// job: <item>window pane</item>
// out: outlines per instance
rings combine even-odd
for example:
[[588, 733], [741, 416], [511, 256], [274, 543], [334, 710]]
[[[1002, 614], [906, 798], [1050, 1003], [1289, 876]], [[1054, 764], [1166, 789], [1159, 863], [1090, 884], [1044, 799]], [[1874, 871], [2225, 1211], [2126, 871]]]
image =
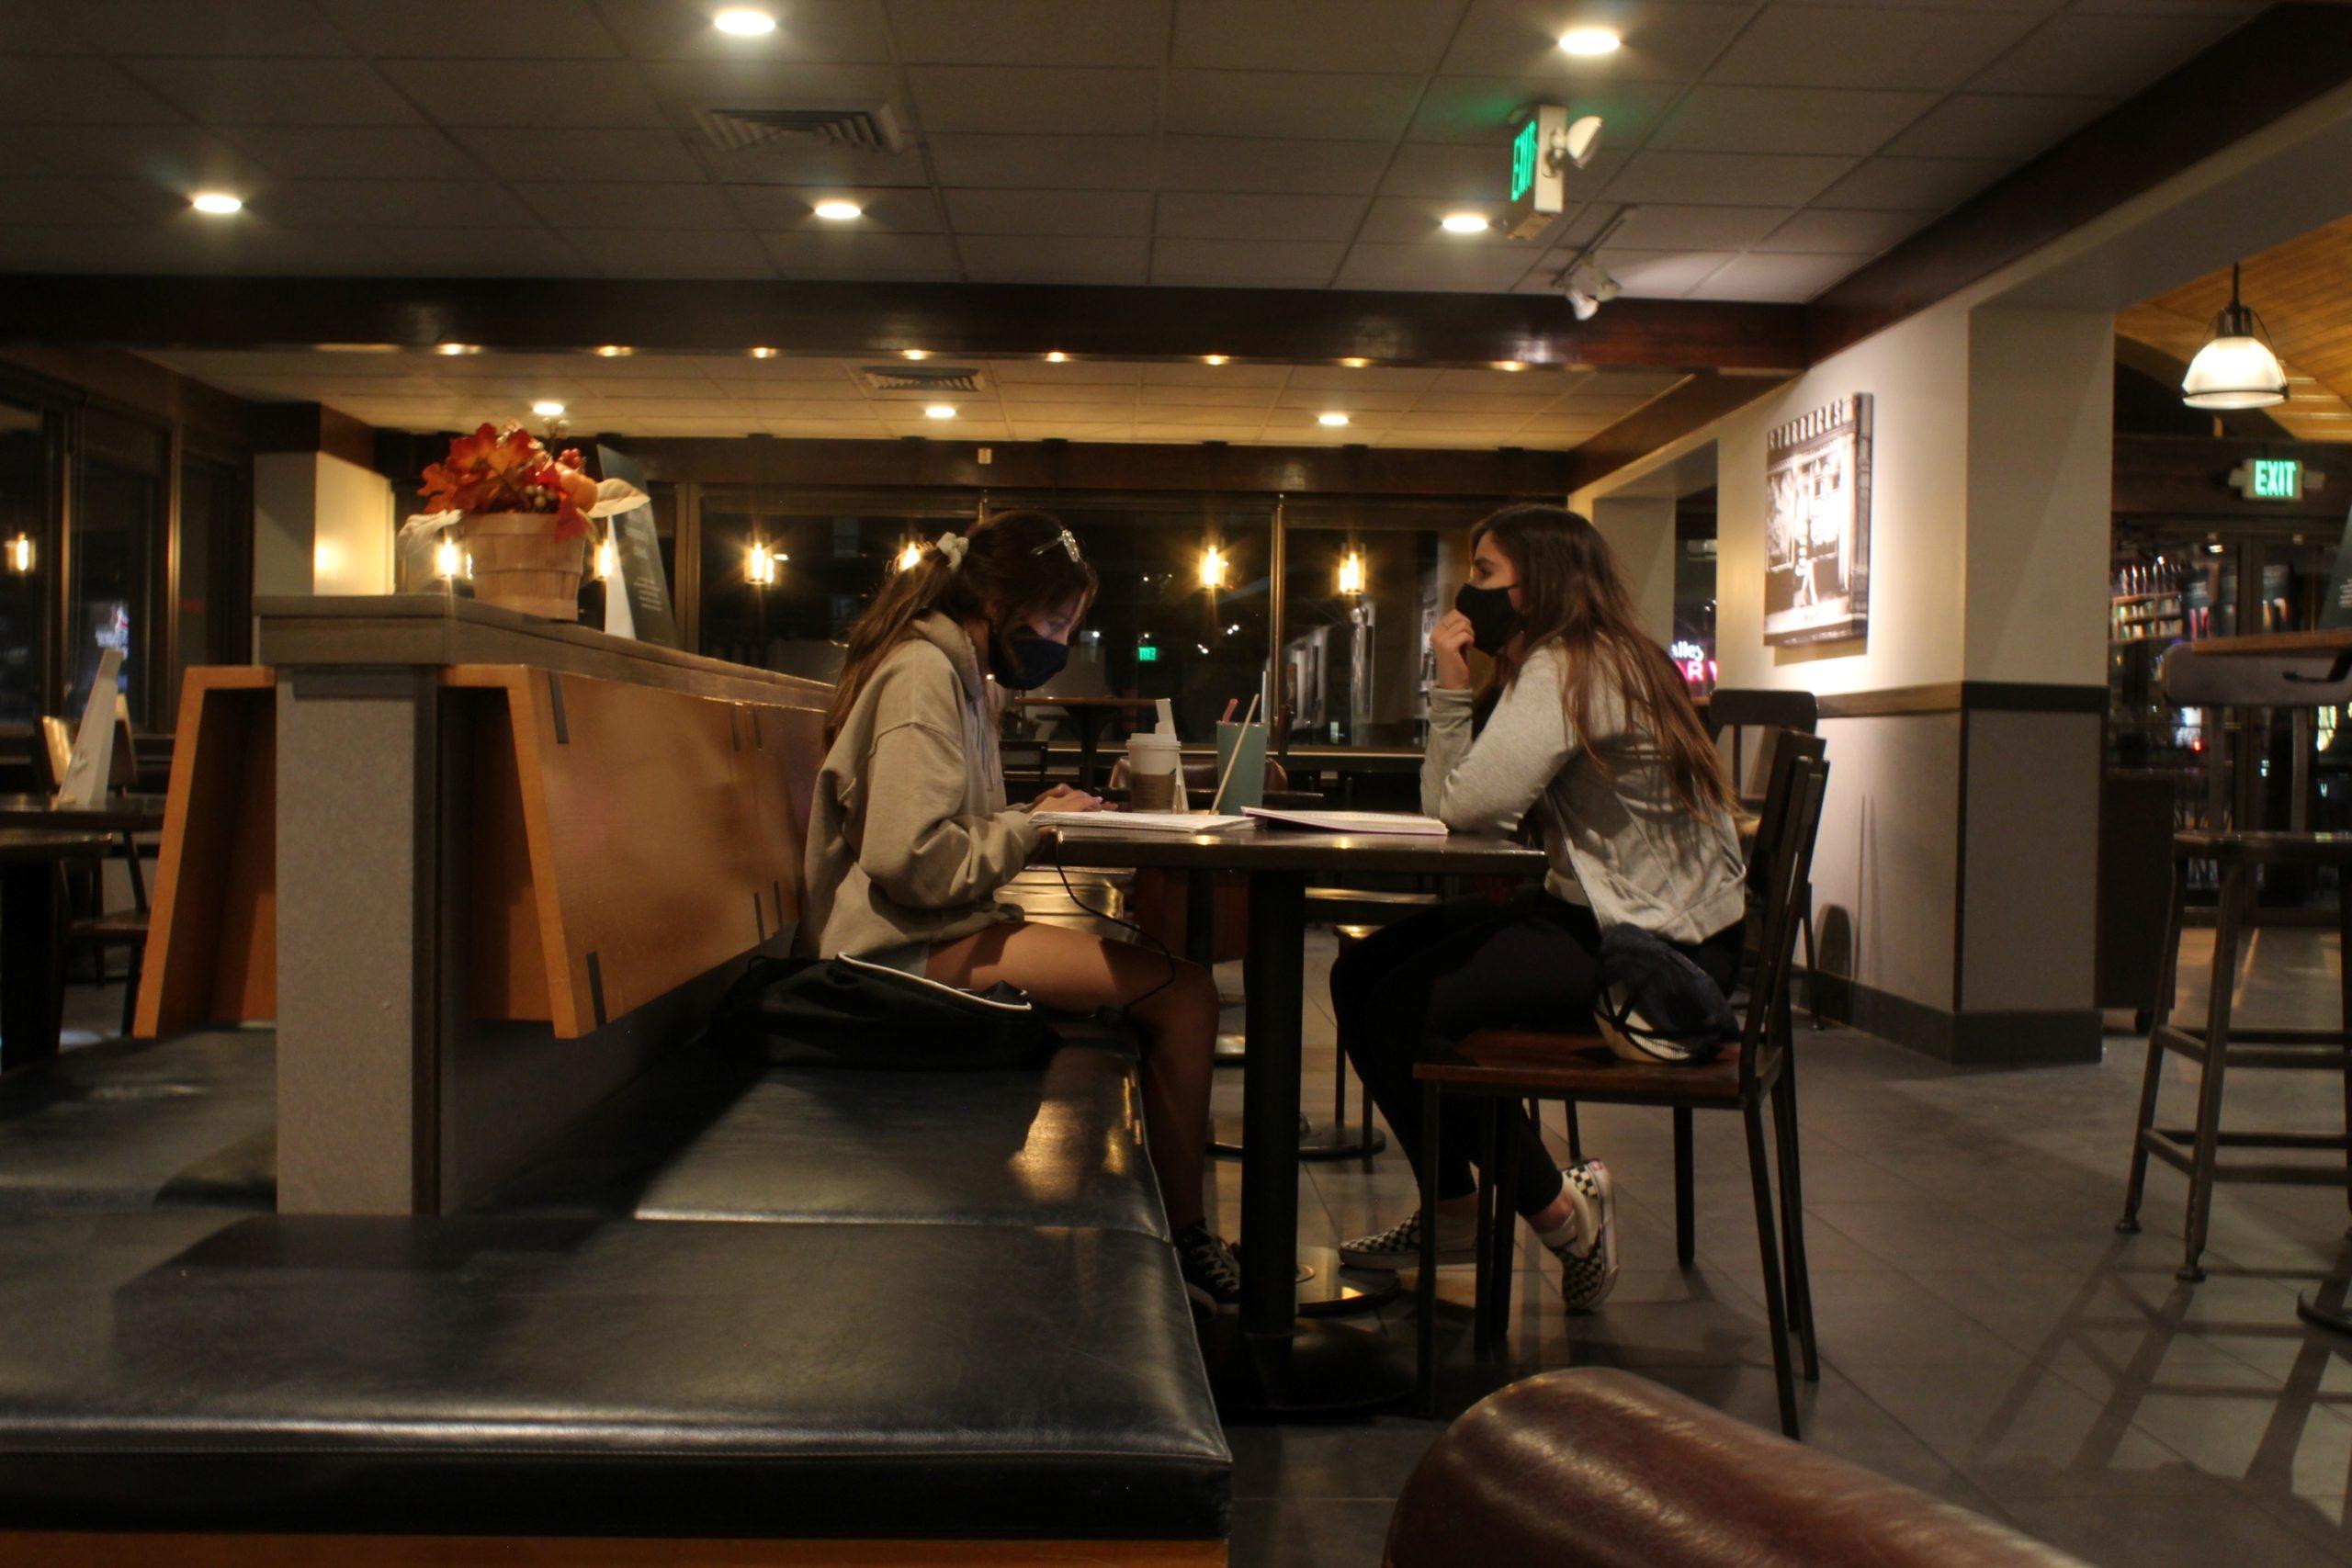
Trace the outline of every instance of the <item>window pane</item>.
[[16, 571], [13, 558], [0, 559], [0, 724], [28, 725], [40, 715], [45, 682], [47, 643], [43, 585], [55, 564], [48, 558], [48, 523], [51, 485], [50, 446], [39, 410], [0, 401], [0, 542], [25, 537], [32, 551], [29, 572]]
[[1419, 747], [1425, 734], [1428, 690], [1435, 675], [1428, 638], [1467, 572], [1467, 525], [1493, 507], [1471, 501], [1455, 503], [1294, 502], [1285, 513], [1286, 555], [1283, 687], [1290, 707], [1290, 739], [1296, 744], [1408, 749]]
[[152, 719], [150, 653], [154, 645], [155, 568], [164, 492], [163, 478], [166, 439], [163, 432], [92, 410], [83, 414], [83, 449], [72, 520], [69, 567], [68, 715], [78, 715], [85, 705], [103, 652], [117, 648], [124, 656], [119, 682], [134, 723], [144, 728]]
[[243, 476], [228, 465], [191, 457], [183, 462], [179, 524], [178, 627], [174, 670], [158, 715], [160, 726], [175, 724], [176, 705], [187, 667], [236, 661], [239, 653], [238, 603], [233, 580], [242, 553], [237, 546], [244, 525]]

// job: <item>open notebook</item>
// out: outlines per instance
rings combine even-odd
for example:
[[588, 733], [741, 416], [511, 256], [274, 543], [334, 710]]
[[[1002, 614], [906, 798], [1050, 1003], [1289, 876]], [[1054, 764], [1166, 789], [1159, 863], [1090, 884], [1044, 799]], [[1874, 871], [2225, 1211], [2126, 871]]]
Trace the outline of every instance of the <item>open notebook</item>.
[[1073, 812], [1039, 811], [1031, 813], [1030, 819], [1035, 825], [1069, 830], [1102, 829], [1164, 831], [1173, 833], [1201, 833], [1248, 825], [1249, 817], [1201, 812], [1145, 812], [1119, 811]]
[[1436, 818], [1410, 814], [1367, 811], [1247, 807], [1248, 817], [1273, 826], [1349, 833], [1446, 836], [1448, 829]]

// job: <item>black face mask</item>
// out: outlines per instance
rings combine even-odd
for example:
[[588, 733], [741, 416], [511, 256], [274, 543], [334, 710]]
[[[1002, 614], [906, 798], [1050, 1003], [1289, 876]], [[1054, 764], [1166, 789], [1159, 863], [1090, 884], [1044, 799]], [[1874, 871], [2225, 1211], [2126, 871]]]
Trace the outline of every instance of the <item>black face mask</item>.
[[1453, 607], [1470, 620], [1473, 629], [1473, 647], [1490, 657], [1499, 653], [1519, 623], [1519, 612], [1511, 605], [1509, 588], [1479, 588], [1465, 582], [1458, 592]]
[[1029, 691], [1046, 683], [1063, 670], [1069, 658], [1068, 645], [1022, 628], [990, 648], [990, 672], [1001, 685], [1013, 691]]

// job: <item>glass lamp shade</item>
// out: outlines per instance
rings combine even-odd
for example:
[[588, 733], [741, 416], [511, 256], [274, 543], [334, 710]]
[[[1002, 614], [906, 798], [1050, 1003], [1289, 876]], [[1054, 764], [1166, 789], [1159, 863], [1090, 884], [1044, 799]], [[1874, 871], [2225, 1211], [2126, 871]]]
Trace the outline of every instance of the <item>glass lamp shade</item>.
[[2285, 374], [2276, 355], [2261, 340], [2251, 336], [2228, 336], [2212, 339], [2199, 352], [2189, 367], [2182, 385], [2184, 401], [2193, 409], [2233, 410], [2272, 406], [2287, 400]]

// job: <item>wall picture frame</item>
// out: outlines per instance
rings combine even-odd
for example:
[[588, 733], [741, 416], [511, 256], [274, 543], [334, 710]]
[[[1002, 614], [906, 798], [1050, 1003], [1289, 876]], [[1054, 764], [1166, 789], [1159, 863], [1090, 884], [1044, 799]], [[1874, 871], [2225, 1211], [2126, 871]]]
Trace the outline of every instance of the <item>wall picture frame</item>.
[[1764, 641], [1770, 646], [1799, 646], [1867, 637], [1869, 602], [1872, 398], [1858, 392], [1830, 402], [1768, 432], [1766, 457], [1767, 512]]

